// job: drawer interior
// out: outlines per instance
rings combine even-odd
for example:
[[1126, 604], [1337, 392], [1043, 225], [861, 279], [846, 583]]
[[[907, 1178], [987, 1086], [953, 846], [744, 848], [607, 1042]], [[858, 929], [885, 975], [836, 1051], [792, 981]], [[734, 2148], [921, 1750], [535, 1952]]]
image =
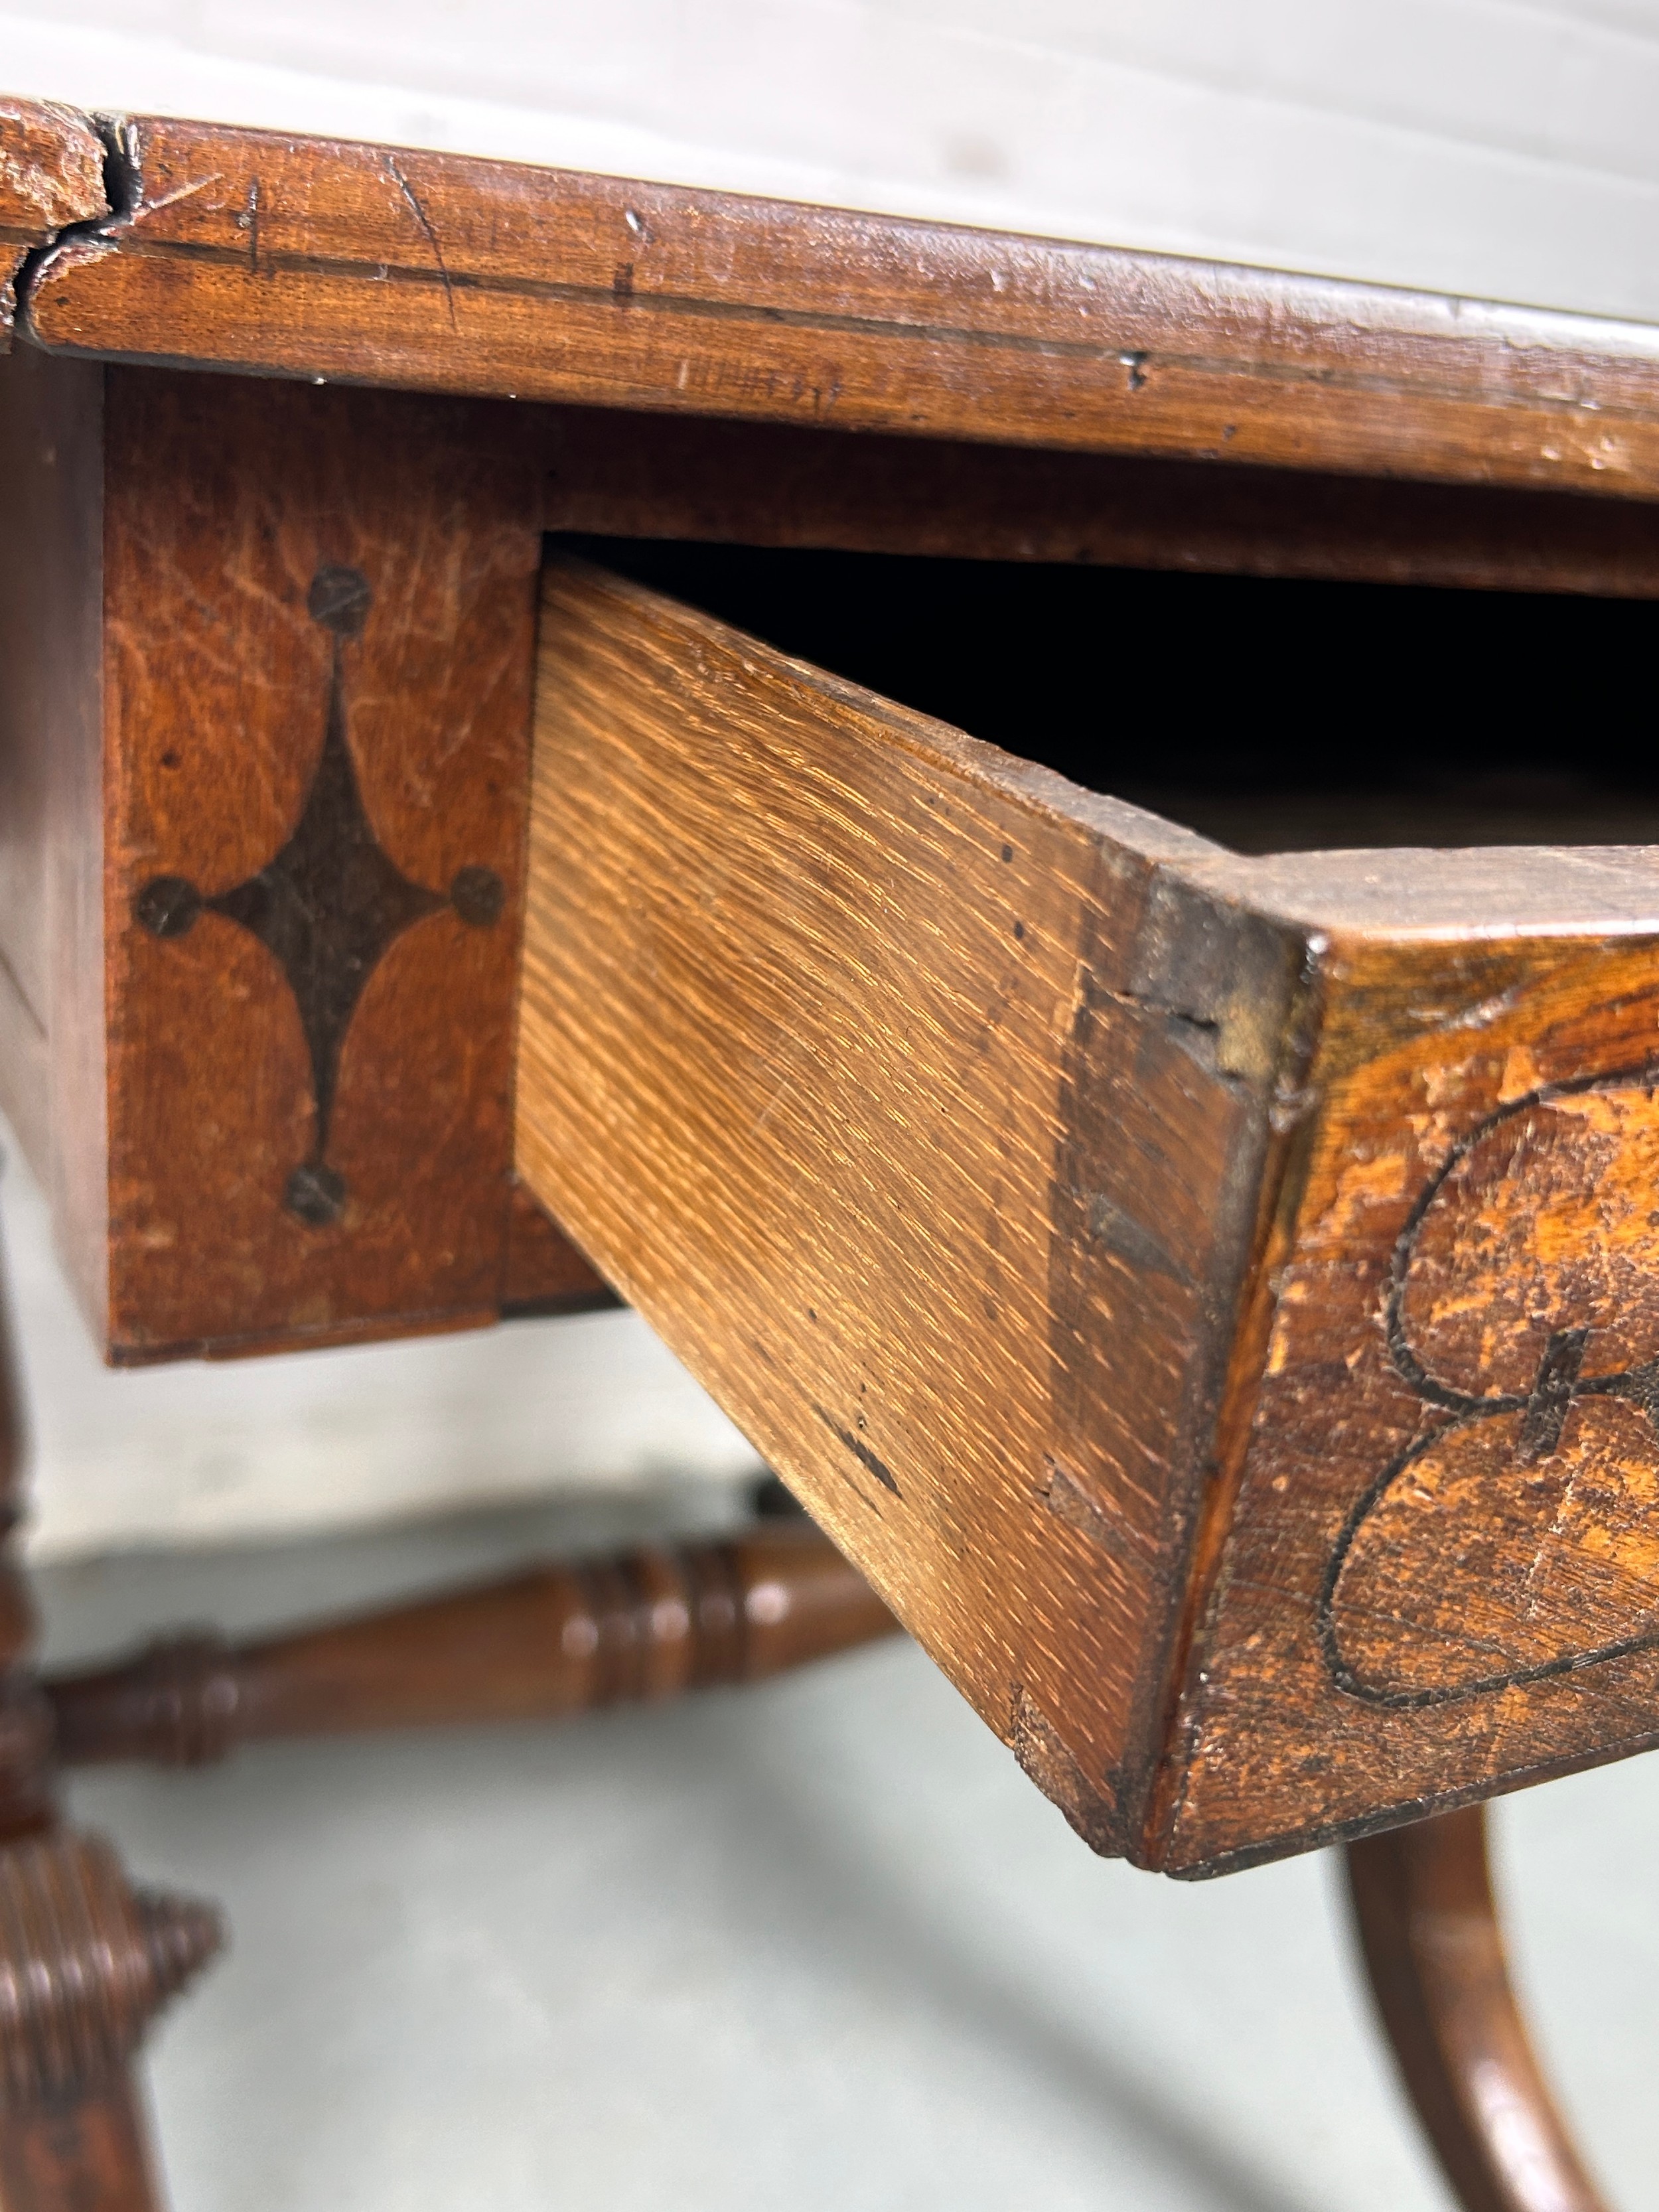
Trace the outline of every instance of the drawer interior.
[[1063, 773], [1083, 787], [1133, 801], [1245, 854], [1367, 847], [1659, 843], [1659, 761], [1634, 705], [1659, 615], [1648, 601], [1465, 591], [591, 537], [559, 542], [827, 670]]

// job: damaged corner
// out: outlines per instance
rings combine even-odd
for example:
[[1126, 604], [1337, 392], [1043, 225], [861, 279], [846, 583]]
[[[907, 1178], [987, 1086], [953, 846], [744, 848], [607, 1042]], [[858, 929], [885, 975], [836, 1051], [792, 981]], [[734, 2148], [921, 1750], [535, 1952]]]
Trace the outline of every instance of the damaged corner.
[[28, 309], [33, 291], [44, 270], [80, 240], [104, 240], [112, 226], [129, 222], [143, 202], [132, 125], [121, 117], [87, 114], [60, 106], [0, 100], [0, 351], [9, 349], [14, 331], [33, 339]]
[[1021, 1686], [1013, 1686], [1010, 1745], [1023, 1771], [1058, 1808], [1076, 1833], [1101, 1856], [1122, 1856], [1125, 1848], [1122, 1823], [1115, 1802], [1096, 1789], [1087, 1779], [1052, 1722]]
[[102, 223], [116, 210], [110, 196], [112, 142], [121, 137], [120, 126], [104, 125], [71, 108], [56, 104], [0, 98], [0, 349], [6, 349], [35, 269], [67, 234]]
[[1302, 950], [1292, 935], [1272, 920], [1227, 900], [1164, 866], [1154, 876], [1133, 955], [1127, 988], [1130, 997], [1162, 1014], [1170, 1036], [1207, 1072], [1221, 1080], [1257, 1087], [1272, 1079], [1278, 1068], [1285, 1010], [1295, 984]]

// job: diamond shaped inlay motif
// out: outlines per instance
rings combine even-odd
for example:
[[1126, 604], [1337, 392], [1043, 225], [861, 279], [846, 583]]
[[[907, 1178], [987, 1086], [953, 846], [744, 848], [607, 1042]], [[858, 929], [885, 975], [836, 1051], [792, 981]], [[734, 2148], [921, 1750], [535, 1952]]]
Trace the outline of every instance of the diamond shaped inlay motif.
[[320, 1226], [341, 1218], [348, 1196], [344, 1178], [328, 1161], [329, 1136], [341, 1052], [362, 993], [388, 947], [412, 923], [447, 906], [471, 927], [488, 927], [499, 920], [506, 901], [501, 879], [488, 867], [465, 866], [442, 892], [410, 880], [380, 844], [362, 801], [348, 740], [343, 648], [362, 632], [373, 599], [368, 580], [356, 568], [326, 563], [317, 570], [307, 597], [308, 612], [331, 636], [331, 663], [324, 746], [302, 811], [286, 844], [255, 876], [208, 899], [184, 877], [160, 876], [145, 884], [134, 900], [135, 920], [159, 939], [185, 935], [205, 909], [246, 928], [276, 957], [293, 993], [310, 1056], [314, 1105], [313, 1146], [287, 1177], [283, 1203], [301, 1221]]

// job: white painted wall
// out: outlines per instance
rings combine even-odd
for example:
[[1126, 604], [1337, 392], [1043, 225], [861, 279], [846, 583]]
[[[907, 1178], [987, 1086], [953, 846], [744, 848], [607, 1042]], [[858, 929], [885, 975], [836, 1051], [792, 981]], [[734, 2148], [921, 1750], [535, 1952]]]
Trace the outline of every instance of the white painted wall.
[[111, 1371], [100, 1364], [51, 1248], [46, 1206], [3, 1121], [5, 1159], [0, 1189], [5, 1281], [33, 1441], [30, 1552], [36, 1558], [83, 1556], [145, 1543], [210, 1544], [540, 1496], [562, 1487], [665, 1489], [678, 1481], [748, 1482], [757, 1471], [753, 1451], [633, 1313], [514, 1323], [486, 1332], [237, 1362]]
[[1659, 0], [16, 0], [0, 17], [0, 83], [88, 104], [142, 107], [434, 146], [878, 208], [1641, 317], [1659, 313]]
[[[0, 13], [0, 88], [98, 107], [152, 111], [420, 144], [1620, 314], [1659, 316], [1659, 0], [40, 0]], [[137, 1540], [200, 1540], [362, 1519], [592, 1479], [627, 1483], [675, 1469], [732, 1478], [752, 1463], [740, 1441], [631, 1316], [259, 1363], [111, 1376], [98, 1369], [45, 1247], [40, 1206], [15, 1159], [0, 1185], [39, 1442], [37, 1548], [58, 1555]]]

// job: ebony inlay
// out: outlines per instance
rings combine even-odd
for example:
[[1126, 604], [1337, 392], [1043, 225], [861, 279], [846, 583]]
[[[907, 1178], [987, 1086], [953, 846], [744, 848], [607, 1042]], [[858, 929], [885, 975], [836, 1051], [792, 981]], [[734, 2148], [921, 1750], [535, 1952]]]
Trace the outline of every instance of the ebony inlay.
[[503, 913], [506, 890], [495, 871], [474, 865], [460, 868], [446, 893], [411, 882], [380, 846], [362, 801], [348, 738], [345, 651], [367, 622], [373, 597], [368, 579], [356, 568], [325, 563], [316, 571], [307, 597], [308, 612], [332, 636], [331, 663], [324, 745], [304, 805], [286, 844], [255, 876], [208, 899], [185, 878], [161, 875], [145, 884], [134, 900], [135, 920], [159, 939], [185, 935], [204, 909], [218, 914], [246, 928], [275, 955], [292, 989], [309, 1051], [314, 1098], [313, 1139], [309, 1156], [289, 1173], [283, 1194], [289, 1212], [313, 1226], [335, 1222], [344, 1212], [347, 1184], [326, 1157], [340, 1054], [355, 1011], [372, 973], [393, 940], [412, 924], [448, 905], [469, 927], [490, 927]]
[[[1619, 1537], [1618, 1513], [1650, 1480], [1659, 1452], [1659, 1353], [1636, 1358], [1616, 1349], [1632, 1300], [1609, 1292], [1604, 1247], [1617, 1247], [1619, 1148], [1636, 1141], [1659, 1084], [1652, 1067], [1545, 1086], [1497, 1109], [1457, 1142], [1417, 1199], [1393, 1253], [1382, 1317], [1393, 1370], [1427, 1410], [1426, 1424], [1353, 1503], [1328, 1561], [1315, 1621], [1325, 1663], [1336, 1688], [1375, 1706], [1415, 1711], [1513, 1689], [1659, 1645], [1659, 1630], [1644, 1569]], [[1356, 1628], [1375, 1640], [1376, 1600], [1344, 1600], [1353, 1563], [1376, 1520], [1392, 1510], [1401, 1525], [1433, 1530], [1439, 1555], [1465, 1577], [1470, 1607], [1463, 1623], [1390, 1617], [1402, 1640], [1391, 1670], [1360, 1663], [1348, 1646]], [[1480, 1327], [1451, 1355], [1413, 1340], [1408, 1295], [1419, 1275], [1437, 1276], [1444, 1307], [1480, 1316]], [[1628, 1613], [1627, 1632], [1505, 1662], [1499, 1628], [1528, 1648], [1563, 1605], [1573, 1613], [1598, 1596], [1598, 1618]], [[1492, 1388], [1489, 1374], [1456, 1372], [1457, 1363], [1511, 1364], [1516, 1330], [1545, 1328], [1524, 1382]], [[1425, 1256], [1423, 1240], [1437, 1209], [1460, 1202], [1478, 1216], [1464, 1241]], [[1585, 1407], [1626, 1404], [1641, 1420], [1589, 1440], [1570, 1425]], [[1498, 1258], [1511, 1285], [1508, 1302], [1495, 1300], [1488, 1274], [1459, 1276]], [[1570, 1111], [1575, 1101], [1607, 1108], [1607, 1127]], [[1425, 1653], [1433, 1650], [1438, 1679], [1421, 1680]], [[1553, 1135], [1540, 1125], [1553, 1115], [1568, 1133]]]

